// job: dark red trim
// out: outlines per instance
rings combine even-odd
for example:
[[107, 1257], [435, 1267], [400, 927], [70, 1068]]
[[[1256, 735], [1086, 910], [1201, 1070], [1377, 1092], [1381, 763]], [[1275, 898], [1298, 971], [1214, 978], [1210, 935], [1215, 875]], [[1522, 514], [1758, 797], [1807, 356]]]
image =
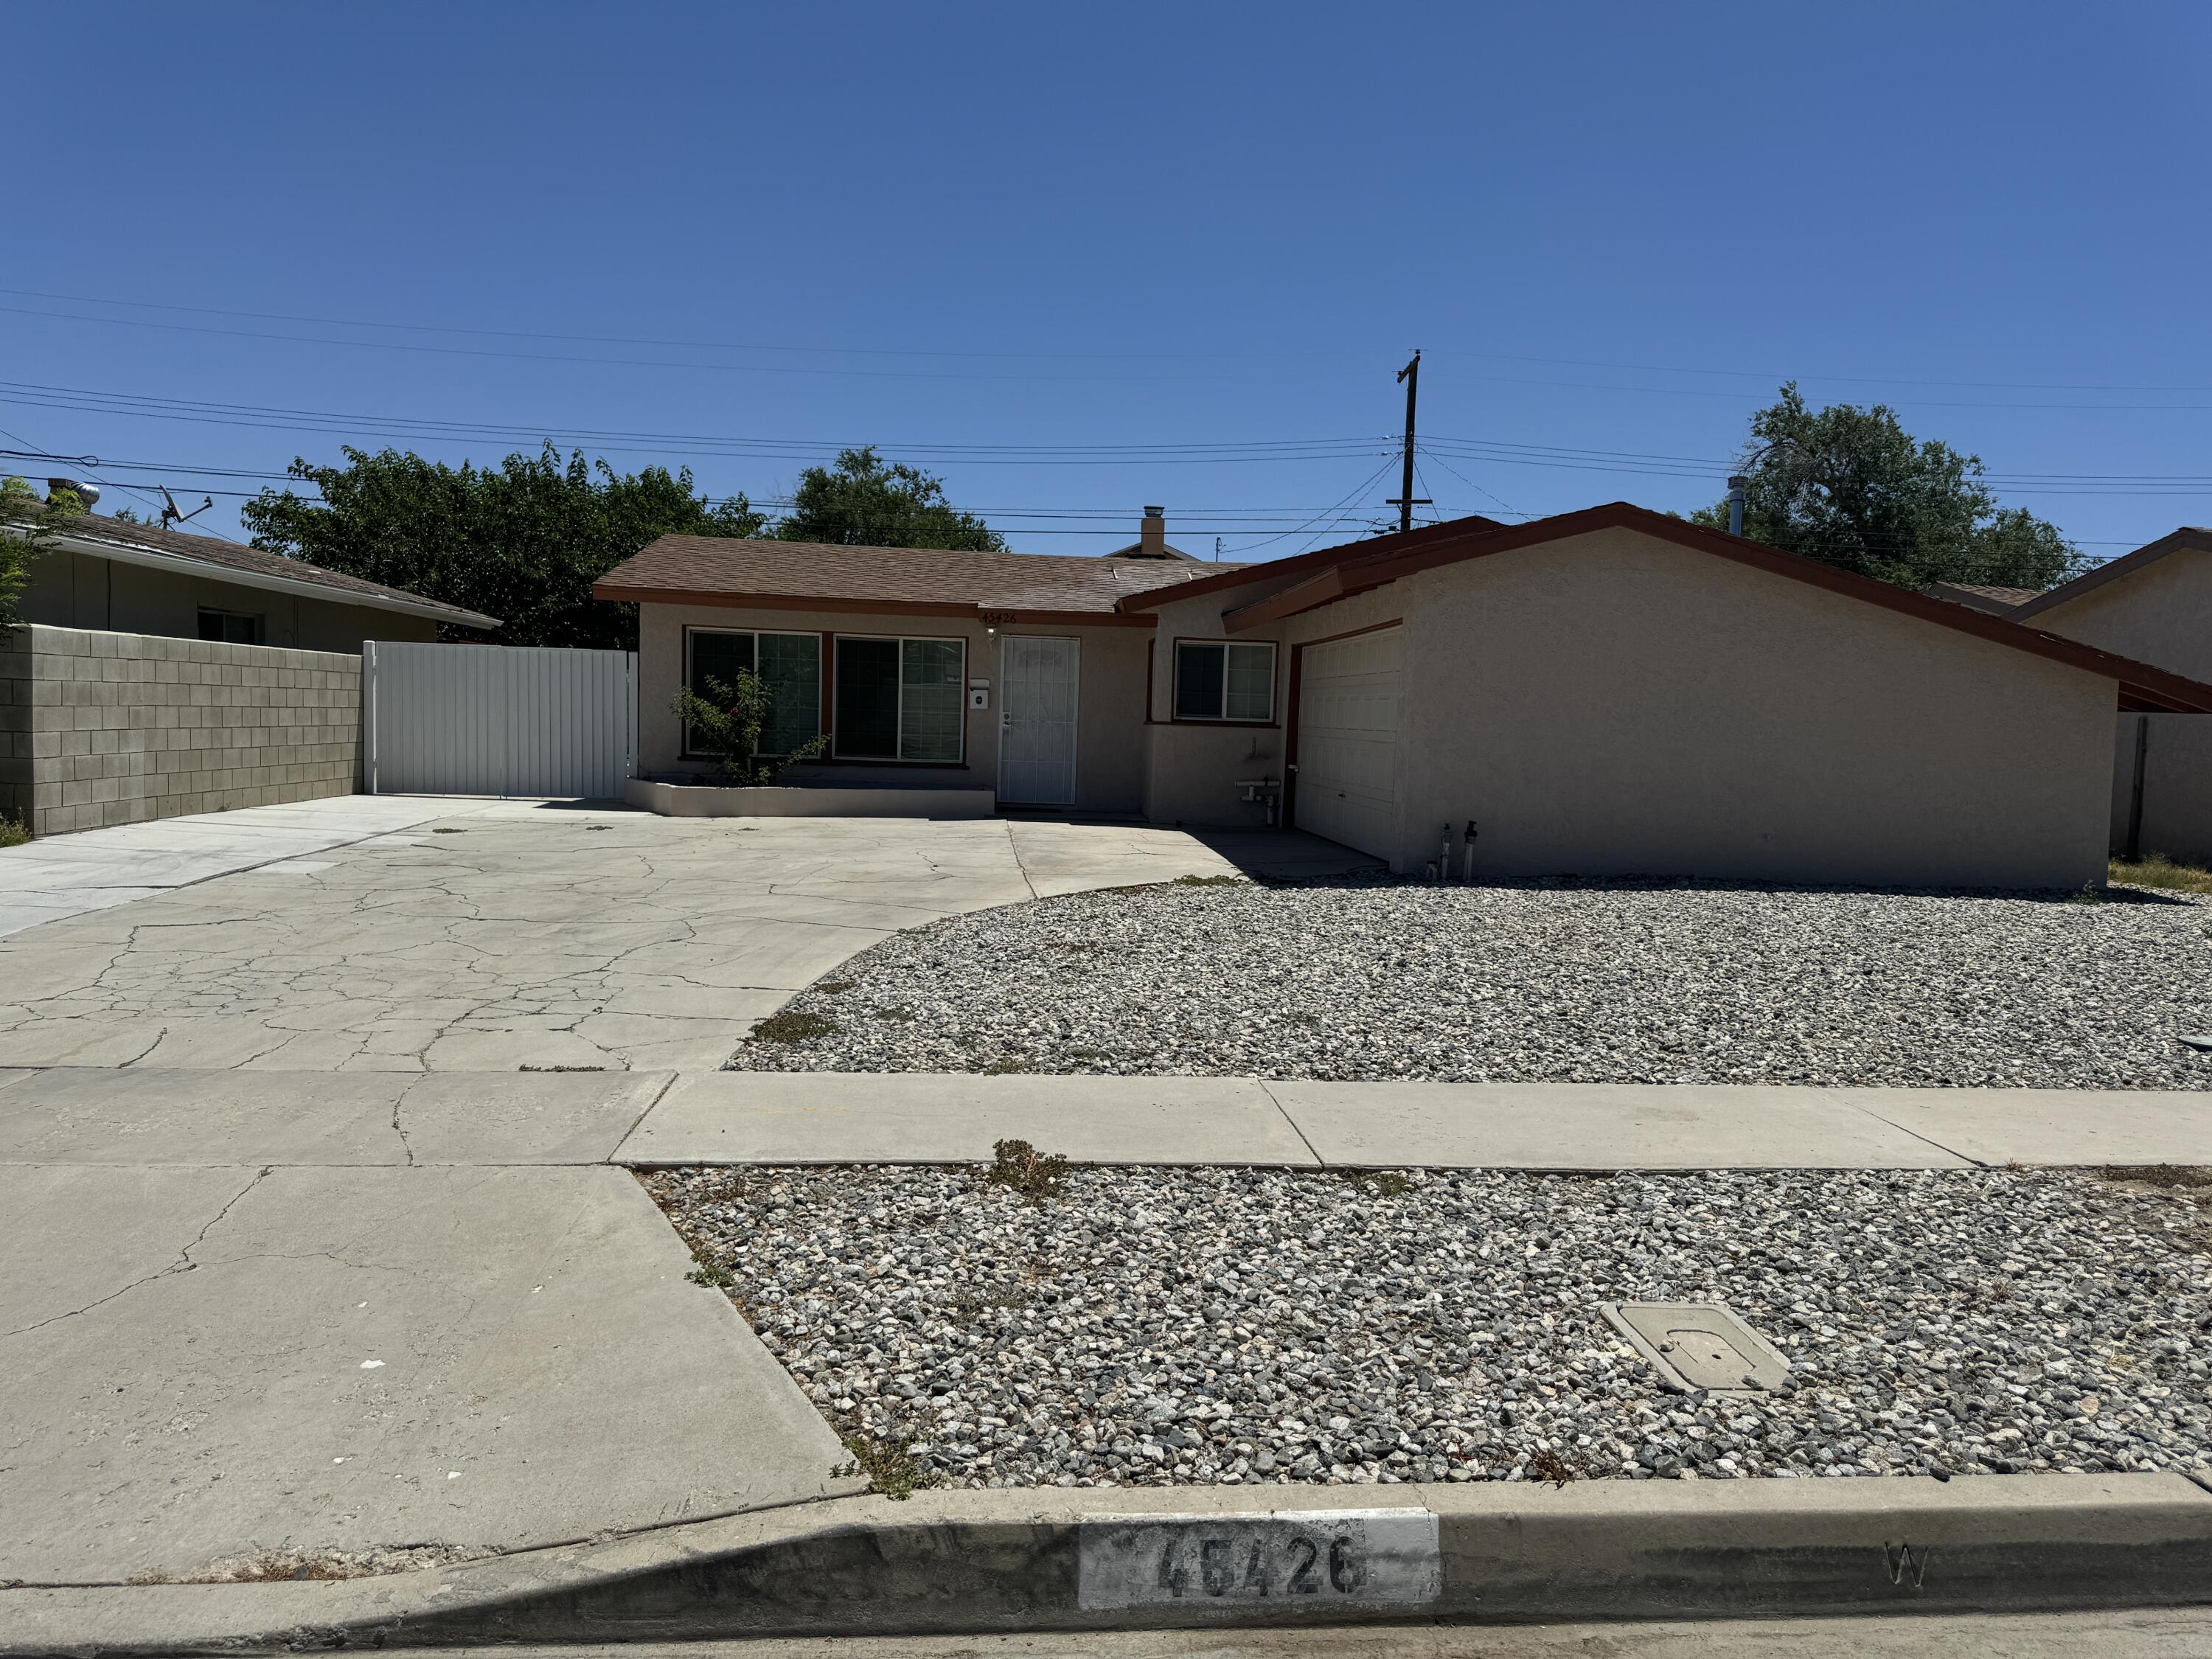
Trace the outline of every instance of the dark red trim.
[[2176, 712], [2212, 712], [2212, 686], [2000, 617], [1622, 502], [1615, 502], [1513, 527], [1465, 532], [1415, 551], [1377, 554], [1359, 549], [1340, 550], [1340, 562], [1299, 584], [1228, 614], [1225, 622], [1231, 633], [1248, 630], [1437, 567], [1613, 528], [1625, 528], [1793, 580], [2120, 682], [2129, 693], [2157, 708]]
[[1404, 626], [1404, 618], [1401, 617], [1364, 627], [1301, 642], [1297, 648], [1303, 651], [1306, 647], [1328, 644], [1370, 633]]

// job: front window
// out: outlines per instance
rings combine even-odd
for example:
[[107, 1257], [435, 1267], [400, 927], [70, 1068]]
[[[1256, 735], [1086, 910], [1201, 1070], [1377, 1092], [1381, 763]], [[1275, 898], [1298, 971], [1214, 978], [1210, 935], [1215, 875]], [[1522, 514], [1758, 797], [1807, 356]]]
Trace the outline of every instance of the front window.
[[838, 758], [957, 763], [962, 759], [964, 717], [964, 640], [864, 638], [840, 636], [836, 642], [836, 754]]
[[1272, 721], [1276, 647], [1271, 642], [1178, 641], [1176, 651], [1174, 708], [1176, 720], [1244, 722]]
[[[764, 757], [785, 756], [820, 733], [821, 639], [817, 634], [736, 631], [696, 629], [690, 630], [686, 684], [696, 695], [714, 702], [708, 680], [732, 688], [739, 672], [752, 672], [762, 680], [770, 702], [757, 752]], [[713, 752], [702, 738], [687, 728], [684, 742], [686, 754], [702, 755]]]

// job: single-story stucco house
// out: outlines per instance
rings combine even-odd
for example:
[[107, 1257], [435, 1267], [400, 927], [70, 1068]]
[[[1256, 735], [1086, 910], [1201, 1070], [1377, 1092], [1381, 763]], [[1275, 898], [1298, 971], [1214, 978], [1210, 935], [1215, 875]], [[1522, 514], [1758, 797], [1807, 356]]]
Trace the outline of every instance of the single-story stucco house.
[[670, 710], [678, 684], [754, 666], [778, 701], [772, 748], [829, 732], [831, 755], [790, 781], [988, 787], [1000, 801], [1196, 825], [1288, 823], [1375, 854], [1413, 874], [1473, 822], [1480, 874], [1698, 874], [1786, 880], [2077, 888], [2104, 873], [2116, 710], [2212, 710], [2212, 685], [1944, 599], [1895, 587], [1621, 502], [1510, 527], [1474, 517], [1253, 566], [1210, 566], [1170, 556], [1155, 514], [1134, 550], [1100, 559], [665, 537], [606, 574], [594, 592], [641, 606], [640, 774], [703, 779], [709, 768]]
[[432, 641], [441, 623], [474, 630], [498, 627], [495, 618], [224, 539], [89, 514], [71, 518], [34, 562], [15, 605], [18, 621], [46, 626], [357, 654], [364, 640]]

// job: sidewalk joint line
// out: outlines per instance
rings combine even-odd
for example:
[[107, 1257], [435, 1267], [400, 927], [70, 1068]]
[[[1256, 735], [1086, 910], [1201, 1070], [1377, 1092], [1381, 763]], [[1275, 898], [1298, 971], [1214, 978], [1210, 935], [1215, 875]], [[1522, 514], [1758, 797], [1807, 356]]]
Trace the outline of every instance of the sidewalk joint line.
[[1267, 1079], [1255, 1078], [1255, 1081], [1286, 1124], [1290, 1127], [1314, 1159], [1316, 1167], [1324, 1168], [1331, 1167], [1314, 1146], [1301, 1127], [1274, 1094]]
[[681, 1074], [672, 1069], [665, 1074], [661, 1084], [618, 1139], [605, 1159], [598, 1161], [611, 1165], [619, 1165], [621, 1150], [635, 1133], [653, 1109], [659, 1103]]
[[1968, 1166], [1978, 1169], [1989, 1169], [1995, 1166], [1946, 1146], [1904, 1125], [1883, 1116], [1868, 1107], [1850, 1102], [1850, 1109], [1860, 1112], [1946, 1154], [1963, 1160]]

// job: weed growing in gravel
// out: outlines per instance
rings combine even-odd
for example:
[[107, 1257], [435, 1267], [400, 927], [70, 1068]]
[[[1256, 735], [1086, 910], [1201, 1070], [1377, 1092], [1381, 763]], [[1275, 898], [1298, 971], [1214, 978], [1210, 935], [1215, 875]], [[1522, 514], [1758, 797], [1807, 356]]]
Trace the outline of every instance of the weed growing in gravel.
[[915, 1017], [914, 1010], [910, 1007], [901, 1006], [878, 1007], [873, 1012], [874, 1018], [879, 1020], [901, 1023], [912, 1021]]
[[1024, 1139], [1009, 1139], [994, 1143], [994, 1161], [986, 1176], [987, 1183], [1010, 1188], [1035, 1206], [1059, 1194], [1071, 1165], [1065, 1156], [1042, 1154]]
[[2177, 862], [2164, 854], [2153, 852], [2143, 855], [2139, 860], [2112, 860], [2108, 878], [2112, 882], [2169, 890], [2212, 894], [2212, 869]]
[[831, 980], [819, 981], [811, 988], [815, 992], [832, 994], [851, 990], [854, 987], [854, 981], [848, 980]]
[[859, 1433], [842, 1437], [842, 1443], [854, 1461], [832, 1468], [832, 1476], [866, 1475], [872, 1492], [899, 1502], [908, 1498], [914, 1491], [940, 1484], [944, 1476], [911, 1452], [912, 1437], [905, 1437], [894, 1441], [880, 1440]]
[[992, 1060], [978, 1069], [981, 1075], [1005, 1075], [1024, 1073], [1027, 1068], [1025, 1059], [1021, 1056], [1006, 1056]]
[[2107, 902], [2107, 896], [2102, 888], [2095, 882], [2087, 883], [2076, 892], [2069, 896], [2068, 902], [2080, 904], [2100, 904]]
[[0, 848], [27, 844], [33, 838], [26, 824], [13, 817], [0, 816]]
[[1529, 1456], [1525, 1466], [1528, 1480], [1548, 1482], [1559, 1488], [1578, 1478], [1578, 1471], [1570, 1464], [1552, 1447], [1541, 1447]]
[[1201, 875], [1186, 874], [1175, 879], [1173, 884], [1186, 886], [1214, 886], [1243, 884], [1246, 879], [1240, 876], [1230, 874]]
[[786, 1009], [754, 1023], [750, 1040], [757, 1042], [793, 1044], [841, 1033], [843, 1028], [837, 1021], [825, 1015]]
[[1404, 1174], [1395, 1171], [1348, 1170], [1344, 1172], [1344, 1179], [1357, 1190], [1389, 1199], [1401, 1196], [1412, 1189], [1415, 1182]]
[[694, 1258], [696, 1267], [685, 1276], [688, 1281], [703, 1287], [726, 1291], [736, 1283], [733, 1276], [711, 1259], [696, 1253]]

